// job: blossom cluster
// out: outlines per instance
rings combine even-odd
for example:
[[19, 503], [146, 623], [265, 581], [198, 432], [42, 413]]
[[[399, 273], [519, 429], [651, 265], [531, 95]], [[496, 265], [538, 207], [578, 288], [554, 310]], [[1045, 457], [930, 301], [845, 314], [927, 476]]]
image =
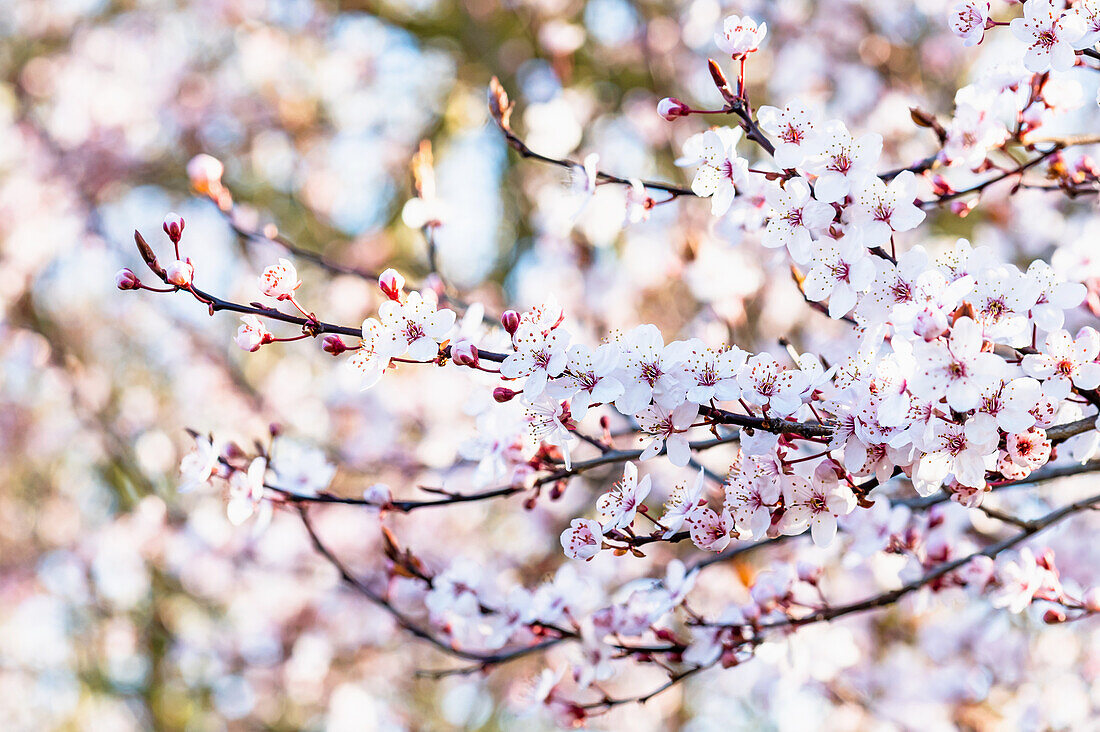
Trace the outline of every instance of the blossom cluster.
[[[1000, 180], [1023, 189], [1028, 171], [1046, 173], [1038, 187], [1091, 197], [1099, 177], [1088, 157], [1069, 159], [1067, 138], [1041, 139], [1037, 131], [1072, 106], [1070, 83], [1046, 72], [1066, 72], [1096, 41], [1096, 3], [1032, 2], [1009, 25], [1028, 50], [958, 91], [949, 122], [914, 108], [911, 120], [936, 134], [940, 149], [916, 163], [890, 171], [885, 139], [799, 100], [752, 111], [745, 68], [767, 38], [768, 24], [737, 16], [727, 19], [713, 43], [741, 67], [734, 91], [713, 62], [711, 74], [726, 106], [702, 111], [671, 97], [657, 107], [667, 121], [720, 112], [738, 121], [686, 137], [677, 164], [694, 169], [689, 189], [603, 173], [595, 153], [579, 164], [556, 159], [574, 178], [565, 218], [576, 224], [608, 186], [624, 187], [625, 221], [644, 226], [655, 209], [681, 197], [707, 198], [716, 229], [792, 275], [799, 294], [846, 333], [828, 358], [790, 347], [750, 349], [720, 337], [683, 337], [652, 324], [630, 325], [598, 339], [582, 317], [553, 298], [491, 318], [433, 271], [419, 288], [391, 268], [376, 278], [382, 304], [356, 328], [327, 323], [303, 304], [311, 293], [288, 258], [262, 272], [255, 288], [275, 304], [228, 305], [199, 287], [205, 272], [179, 253], [184, 220], [172, 214], [164, 222], [176, 259], [159, 273], [155, 255], [142, 255], [170, 292], [185, 292], [210, 308], [244, 312], [235, 340], [247, 352], [278, 341], [323, 337], [324, 351], [343, 358], [375, 396], [416, 365], [448, 370], [439, 377], [468, 376], [476, 393], [477, 432], [458, 448], [477, 493], [427, 487], [437, 498], [405, 502], [377, 482], [351, 500], [329, 493], [334, 469], [320, 452], [282, 458], [279, 446], [253, 454], [200, 437], [182, 467], [186, 487], [214, 482], [228, 489], [227, 516], [235, 525], [258, 513], [261, 527], [277, 508], [298, 507], [311, 538], [350, 585], [392, 614], [399, 624], [484, 669], [560, 643], [579, 653], [539, 678], [527, 697], [569, 725], [619, 705], [602, 687], [623, 659], [667, 670], [670, 685], [703, 668], [735, 666], [766, 653], [774, 636], [915, 595], [965, 590], [1015, 612], [1040, 607], [1053, 625], [1100, 612], [1098, 591], [1064, 581], [1051, 553], [1001, 554], [1069, 514], [1097, 505], [1091, 498], [1036, 518], [1018, 518], [986, 505], [993, 491], [1046, 478], [1050, 461], [1070, 456], [1086, 470], [1100, 441], [1095, 425], [1100, 397], [1100, 333], [1078, 323], [1096, 288], [1041, 260], [1013, 259], [979, 241], [980, 230], [944, 248], [914, 239], [935, 208], [964, 217]], [[462, 560], [427, 562], [395, 539], [390, 515], [524, 493], [528, 510], [563, 499], [568, 481], [586, 470], [621, 464], [621, 479], [589, 496], [567, 491], [560, 545], [569, 559], [548, 582], [499, 587], [493, 570]], [[688, 598], [711, 563], [802, 535], [847, 565], [887, 567], [898, 584], [877, 597], [842, 603], [831, 594], [824, 568], [812, 562], [777, 561], [744, 581], [745, 597], [701, 613]], [[358, 582], [325, 548], [306, 517], [312, 503], [344, 503], [369, 507], [386, 533], [386, 565], [372, 581]], [[681, 542], [707, 552], [694, 561], [670, 560], [661, 575], [601, 593], [583, 578], [587, 568]], [[951, 10], [950, 28], [972, 46], [1002, 22], [990, 19], [990, 3], [967, 2]], [[193, 185], [237, 222], [220, 164], [194, 163]], [[500, 90], [492, 90], [490, 111], [515, 150], [530, 152], [509, 126], [513, 105]], [[972, 514], [1023, 532], [999, 544], [976, 541]], [[418, 215], [414, 204], [404, 220], [431, 238], [452, 224], [444, 217]], [[720, 444], [732, 451], [719, 474], [703, 463], [702, 450]], [[265, 322], [299, 325], [301, 336], [277, 339]], [[149, 289], [128, 269], [116, 278], [120, 289]], [[430, 178], [430, 154], [415, 163], [419, 182]], [[422, 204], [436, 191], [417, 183]]]

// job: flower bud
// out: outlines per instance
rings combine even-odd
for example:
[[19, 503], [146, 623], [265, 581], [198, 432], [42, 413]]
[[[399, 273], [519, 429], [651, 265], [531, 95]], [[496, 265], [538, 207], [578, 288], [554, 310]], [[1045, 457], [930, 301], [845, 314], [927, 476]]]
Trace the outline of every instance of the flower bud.
[[394, 269], [390, 268], [382, 273], [379, 277], [378, 284], [383, 293], [392, 300], [396, 301], [400, 301], [401, 293], [405, 283], [404, 277]]
[[1046, 610], [1043, 616], [1043, 622], [1047, 624], [1056, 624], [1064, 622], [1066, 619], [1066, 614], [1061, 608], [1051, 608]]
[[194, 189], [201, 194], [209, 195], [217, 192], [221, 187], [221, 178], [224, 172], [224, 165], [217, 159], [207, 154], [199, 154], [192, 158], [187, 165], [187, 174]]
[[186, 261], [177, 260], [166, 266], [166, 277], [169, 283], [181, 287], [186, 287], [190, 285], [193, 279], [194, 271], [193, 267], [190, 262]]
[[388, 486], [380, 483], [376, 483], [367, 488], [363, 494], [363, 499], [372, 505], [381, 508], [392, 505], [392, 492]]
[[474, 344], [468, 341], [464, 340], [452, 346], [451, 353], [451, 357], [454, 363], [461, 366], [477, 367], [479, 364], [479, 355], [478, 350]]
[[493, 397], [496, 402], [501, 403], [507, 402], [514, 398], [519, 392], [510, 389], [505, 387], [496, 387], [493, 392]]
[[1041, 567], [1049, 571], [1056, 571], [1055, 558], [1053, 549], [1047, 547], [1039, 555], [1035, 557], [1036, 564]]
[[520, 314], [514, 310], [506, 310], [501, 316], [500, 321], [505, 331], [512, 335], [517, 331], [520, 324]]
[[956, 191], [951, 184], [943, 175], [937, 174], [932, 177], [932, 190], [935, 195], [941, 197], [947, 196], [952, 194]]
[[256, 315], [246, 315], [241, 318], [241, 322], [235, 340], [240, 348], [248, 352], [255, 352], [263, 345], [273, 341], [273, 336]]
[[799, 580], [811, 584], [816, 584], [821, 576], [822, 571], [821, 567], [801, 559], [797, 565], [797, 575]]
[[1086, 591], [1082, 598], [1083, 605], [1091, 612], [1100, 612], [1100, 587], [1093, 587]]
[[173, 243], [173, 244], [179, 244], [185, 224], [184, 220], [178, 213], [170, 212], [165, 218], [163, 224], [163, 229]]
[[956, 200], [951, 202], [950, 209], [955, 215], [961, 218], [965, 218], [977, 205], [978, 199], [975, 198], [968, 201]]
[[332, 334], [327, 334], [322, 341], [322, 346], [324, 351], [334, 356], [338, 356], [347, 350], [347, 346], [338, 335]]
[[140, 288], [140, 280], [132, 270], [128, 268], [120, 269], [115, 278], [116, 285], [119, 290], [131, 290]]
[[673, 121], [679, 117], [688, 116], [691, 111], [690, 107], [678, 99], [673, 97], [663, 98], [658, 104], [657, 107], [658, 114], [667, 121]]

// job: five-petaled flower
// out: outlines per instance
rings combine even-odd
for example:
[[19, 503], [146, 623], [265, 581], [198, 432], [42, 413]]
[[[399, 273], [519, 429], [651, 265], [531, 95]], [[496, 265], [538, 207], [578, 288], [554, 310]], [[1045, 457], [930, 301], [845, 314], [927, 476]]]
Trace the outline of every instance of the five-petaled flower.
[[1045, 381], [1045, 385], [1056, 399], [1065, 399], [1073, 387], [1085, 390], [1093, 390], [1100, 386], [1100, 364], [1095, 362], [1100, 352], [1100, 334], [1092, 327], [1084, 327], [1078, 333], [1075, 340], [1063, 329], [1048, 334], [1044, 348], [1037, 354], [1026, 355], [1022, 362], [1023, 369], [1029, 375]]
[[561, 533], [560, 540], [566, 555], [571, 558], [588, 561], [598, 554], [603, 544], [603, 532], [599, 523], [594, 520], [577, 518], [572, 520], [570, 527]]
[[259, 288], [264, 295], [281, 300], [291, 299], [295, 292], [302, 284], [298, 277], [294, 265], [287, 259], [281, 258], [278, 264], [270, 266], [259, 276]]
[[758, 24], [752, 18], [733, 15], [726, 18], [723, 25], [723, 30], [715, 35], [715, 42], [719, 49], [730, 55], [733, 60], [744, 59], [748, 54], [758, 50], [767, 33], [767, 23]]
[[1016, 38], [1029, 45], [1024, 57], [1024, 65], [1029, 71], [1040, 73], [1050, 70], [1065, 71], [1073, 67], [1076, 61], [1074, 43], [1082, 38], [1086, 32], [1082, 16], [1064, 11], [1061, 0], [1056, 4], [1051, 0], [1031, 0], [1023, 6], [1024, 16], [1011, 20], [1010, 27]]
[[420, 292], [414, 291], [402, 302], [388, 300], [381, 305], [378, 312], [383, 330], [389, 340], [388, 357], [395, 358], [405, 356], [417, 361], [430, 361], [438, 355], [440, 343], [444, 341], [454, 325], [456, 317], [455, 311], [446, 308], [437, 310], [434, 302], [424, 298]]

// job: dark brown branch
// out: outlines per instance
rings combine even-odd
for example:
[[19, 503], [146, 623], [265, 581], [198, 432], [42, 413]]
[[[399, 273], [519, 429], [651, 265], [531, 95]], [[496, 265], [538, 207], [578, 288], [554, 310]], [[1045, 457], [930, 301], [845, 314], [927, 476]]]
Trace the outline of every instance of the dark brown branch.
[[980, 556], [993, 558], [1049, 527], [1076, 513], [1093, 507], [1100, 503], [1100, 495], [1094, 495], [1054, 510], [1035, 520], [1017, 522], [1022, 530], [1006, 539], [981, 550], [952, 561], [942, 563], [933, 570], [897, 589], [860, 601], [844, 605], [825, 608], [804, 616], [762, 625], [761, 630], [784, 627], [798, 627], [822, 621], [828, 621], [841, 617], [891, 605], [903, 597], [924, 587], [958, 569]]
[[1005, 171], [994, 177], [968, 188], [957, 191], [920, 202], [920, 206], [924, 208], [931, 207], [973, 194], [979, 194], [990, 186], [1014, 176], [1021, 176], [1029, 169], [1043, 162], [1064, 148], [1064, 143], [1056, 143], [1053, 148], [1012, 169]]

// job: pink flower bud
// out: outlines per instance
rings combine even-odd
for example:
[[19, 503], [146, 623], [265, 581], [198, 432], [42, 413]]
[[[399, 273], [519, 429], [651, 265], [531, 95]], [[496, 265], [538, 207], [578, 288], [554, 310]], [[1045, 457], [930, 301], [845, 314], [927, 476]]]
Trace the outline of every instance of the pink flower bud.
[[933, 193], [938, 196], [946, 196], [955, 192], [955, 190], [949, 181], [942, 175], [938, 174], [932, 177], [932, 183]]
[[392, 493], [389, 487], [384, 484], [378, 483], [372, 485], [365, 490], [363, 494], [363, 499], [373, 506], [380, 508], [386, 507], [392, 505]]
[[519, 392], [510, 389], [505, 387], [496, 387], [493, 392], [493, 399], [499, 403], [504, 403], [509, 401], [515, 397]]
[[221, 188], [221, 178], [224, 172], [224, 166], [218, 159], [206, 154], [199, 154], [190, 160], [187, 166], [187, 173], [192, 185], [199, 193], [209, 195]]
[[514, 310], [508, 310], [502, 313], [500, 321], [504, 329], [511, 335], [515, 334], [520, 324], [520, 314]]
[[163, 224], [163, 229], [173, 243], [178, 244], [181, 238], [185, 223], [184, 219], [178, 213], [170, 212], [165, 218]]
[[334, 356], [338, 356], [348, 349], [340, 337], [334, 334], [327, 334], [322, 341], [322, 346], [324, 351]]
[[131, 290], [140, 288], [140, 280], [132, 270], [128, 268], [123, 268], [115, 276], [116, 287], [120, 290]]
[[193, 279], [194, 271], [193, 266], [187, 261], [176, 260], [166, 267], [166, 276], [169, 283], [181, 287], [185, 287], [189, 286]]
[[393, 301], [400, 301], [401, 293], [405, 283], [404, 277], [394, 269], [390, 268], [382, 273], [379, 277], [378, 284], [383, 293]]
[[955, 215], [961, 218], [965, 218], [975, 207], [977, 205], [978, 199], [975, 198], [968, 201], [956, 200], [951, 202], [950, 209]]
[[479, 364], [479, 352], [475, 345], [469, 341], [463, 340], [452, 346], [451, 353], [451, 357], [454, 363], [461, 366], [477, 367]]
[[822, 572], [821, 567], [803, 560], [800, 560], [797, 565], [797, 575], [799, 580], [811, 584], [816, 584], [820, 577]]
[[1064, 622], [1066, 619], [1066, 614], [1061, 608], [1050, 608], [1043, 614], [1043, 622], [1047, 624], [1056, 624]]
[[669, 97], [661, 100], [656, 107], [659, 115], [668, 121], [673, 121], [680, 117], [688, 116], [691, 111], [690, 107], [678, 99], [673, 97]]

